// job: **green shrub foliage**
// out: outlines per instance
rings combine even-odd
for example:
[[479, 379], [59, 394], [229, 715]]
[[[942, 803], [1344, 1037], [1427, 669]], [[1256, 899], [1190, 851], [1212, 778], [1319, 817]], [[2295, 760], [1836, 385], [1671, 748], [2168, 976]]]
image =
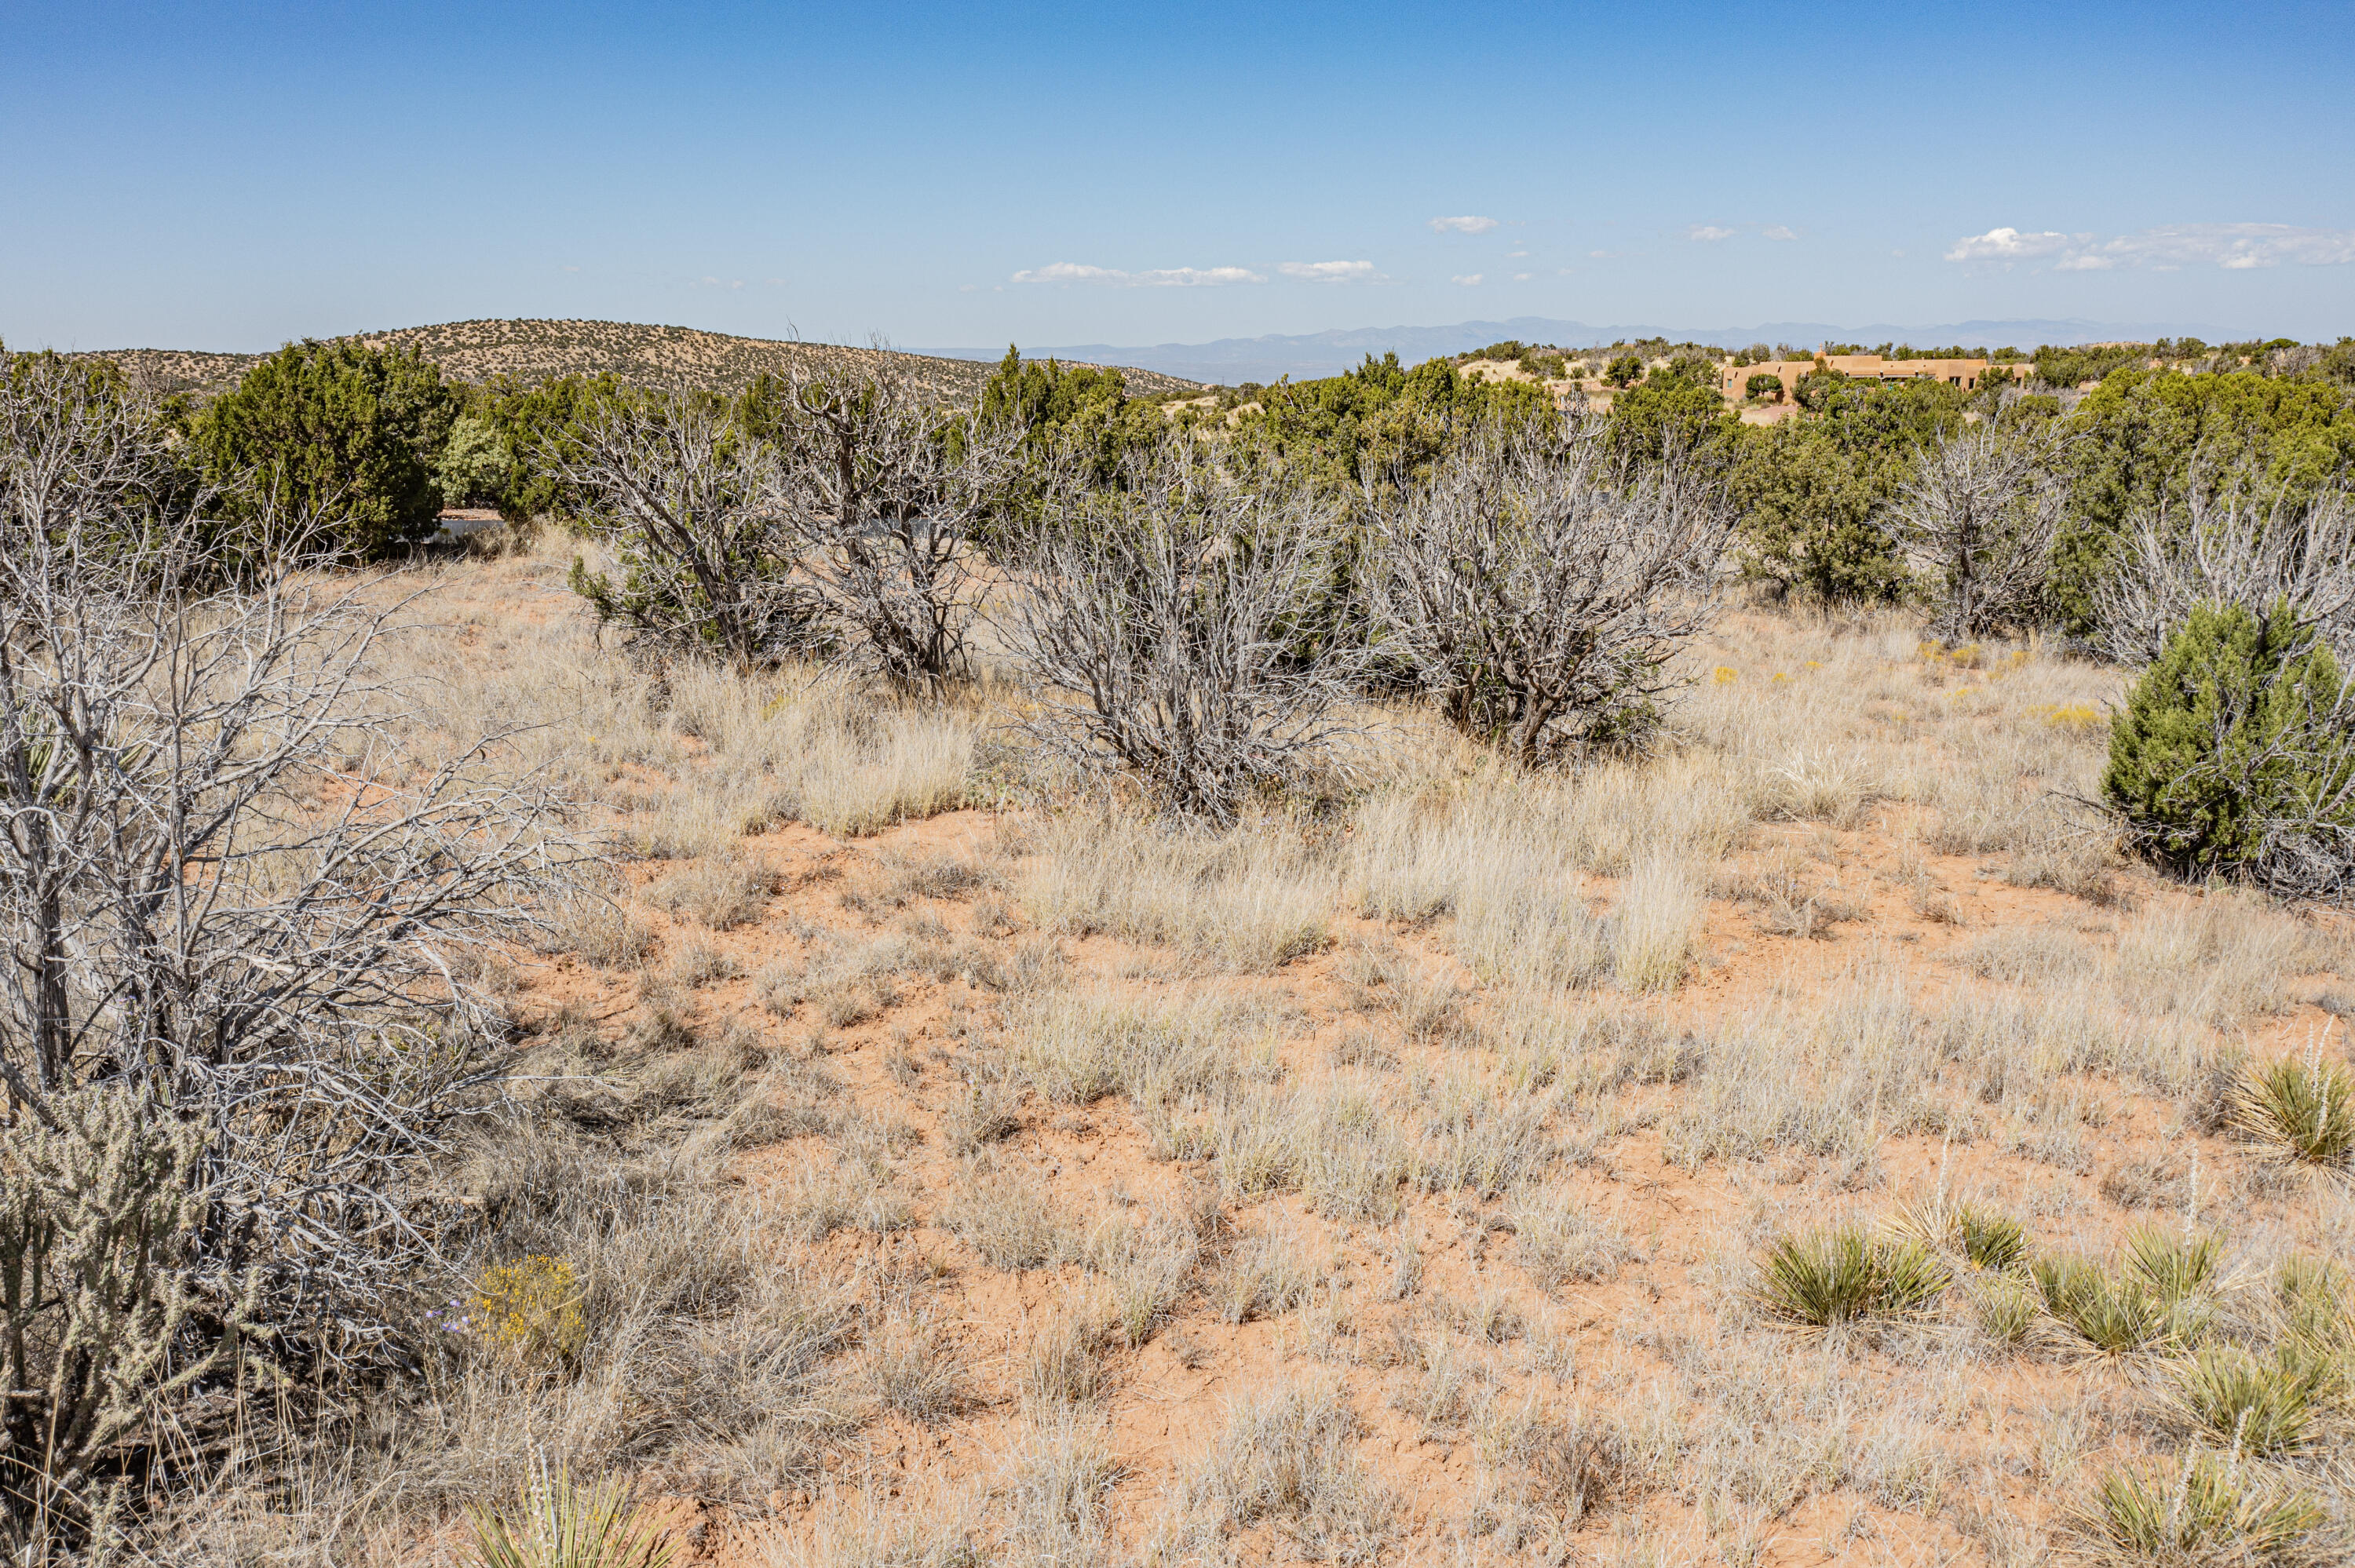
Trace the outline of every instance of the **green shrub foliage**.
[[2114, 722], [2105, 794], [2148, 853], [2178, 873], [2245, 874], [2291, 894], [2346, 893], [2355, 835], [2355, 740], [2348, 731], [2355, 705], [2329, 651], [2284, 605], [2264, 618], [2241, 606], [2196, 608], [2133, 689]]
[[362, 557], [375, 557], [434, 533], [442, 499], [438, 470], [463, 399], [415, 350], [405, 354], [347, 341], [326, 344], [305, 340], [266, 359], [197, 417], [190, 433], [209, 477], [223, 488], [232, 512], [257, 516], [267, 507], [325, 525], [333, 546]]

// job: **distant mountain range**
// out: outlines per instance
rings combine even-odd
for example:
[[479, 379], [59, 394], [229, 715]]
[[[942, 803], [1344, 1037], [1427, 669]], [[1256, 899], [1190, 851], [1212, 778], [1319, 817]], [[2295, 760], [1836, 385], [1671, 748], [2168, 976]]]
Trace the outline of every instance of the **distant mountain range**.
[[[1738, 349], [1758, 342], [1814, 347], [1827, 342], [2034, 348], [2041, 344], [2069, 345], [2106, 341], [2143, 341], [2190, 334], [2213, 340], [2227, 334], [2199, 324], [2110, 323], [2081, 320], [1968, 321], [1932, 325], [1839, 325], [1783, 321], [1742, 327], [1702, 329], [1636, 324], [1601, 326], [1537, 316], [1424, 327], [1396, 326], [1130, 347], [1106, 345], [1022, 346], [1026, 357], [1139, 366], [1188, 381], [1231, 385], [1334, 375], [1355, 366], [1367, 355], [1396, 352], [1407, 364], [1471, 351], [1506, 339], [1579, 349], [1653, 336]], [[1004, 350], [945, 348], [914, 351], [945, 357], [996, 361]]]

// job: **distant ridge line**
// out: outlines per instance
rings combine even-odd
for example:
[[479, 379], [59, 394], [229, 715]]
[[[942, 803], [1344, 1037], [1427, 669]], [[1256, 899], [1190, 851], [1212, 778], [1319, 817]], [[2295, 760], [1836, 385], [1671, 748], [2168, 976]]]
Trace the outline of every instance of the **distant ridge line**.
[[[1582, 349], [1650, 336], [1736, 349], [1762, 341], [1813, 347], [1825, 342], [1904, 342], [1922, 347], [1959, 344], [1989, 347], [2057, 345], [2196, 335], [2213, 341], [2232, 334], [2198, 323], [2119, 323], [2074, 319], [1975, 320], [1924, 325], [1773, 322], [1752, 326], [1701, 329], [1636, 323], [1600, 326], [1572, 320], [1522, 316], [1497, 321], [1471, 321], [1438, 326], [1388, 326], [1141, 346], [1091, 344], [1024, 347], [1024, 356], [1140, 366], [1195, 383], [1272, 382], [1284, 376], [1301, 378], [1336, 375], [1360, 363], [1365, 355], [1395, 352], [1407, 363], [1464, 353], [1508, 339]], [[975, 349], [934, 348], [923, 352], [949, 358], [996, 359], [1000, 355]]]
[[[479, 385], [503, 374], [528, 383], [561, 376], [612, 374], [626, 384], [659, 390], [738, 392], [762, 372], [780, 374], [794, 363], [838, 374], [888, 361], [932, 396], [959, 404], [976, 398], [990, 367], [970, 357], [749, 337], [677, 326], [561, 318], [486, 318], [344, 334], [330, 340], [421, 351], [452, 378]], [[78, 351], [68, 357], [113, 360], [135, 384], [156, 395], [215, 395], [229, 388], [268, 355], [153, 348]], [[1147, 396], [1190, 389], [1192, 382], [1142, 367], [1111, 366], [1122, 371], [1132, 394]]]

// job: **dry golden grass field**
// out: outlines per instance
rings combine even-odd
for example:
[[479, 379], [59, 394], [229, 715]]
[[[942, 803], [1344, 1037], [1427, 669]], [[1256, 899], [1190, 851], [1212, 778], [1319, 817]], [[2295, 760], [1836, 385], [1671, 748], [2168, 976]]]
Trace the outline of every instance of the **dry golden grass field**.
[[2310, 1340], [2347, 1361], [2355, 1195], [2339, 1174], [2289, 1159], [2246, 1102], [2269, 1064], [2311, 1076], [2345, 1063], [2355, 951], [2347, 922], [2165, 881], [2123, 862], [2089, 810], [2120, 675], [2033, 645], [1926, 649], [1912, 621], [1734, 609], [1701, 645], [1654, 756], [1556, 776], [1506, 768], [1409, 705], [1368, 710], [1347, 768], [1228, 833], [1174, 831], [1056, 772], [1008, 728], [1010, 686], [920, 707], [825, 676], [641, 669], [607, 646], [563, 581], [575, 542], [551, 532], [508, 553], [397, 573], [423, 626], [404, 645], [451, 736], [507, 718], [608, 844], [611, 902], [583, 896], [549, 946], [493, 965], [525, 1044], [525, 1109], [447, 1174], [501, 1236], [462, 1331], [328, 1452], [252, 1456], [176, 1527], [193, 1561], [471, 1562], [469, 1508], [501, 1508], [538, 1472], [631, 1481], [686, 1564], [1361, 1563], [2033, 1563], [2101, 1549], [2101, 1520], [2134, 1516], [2319, 1556], [2355, 1497], [2344, 1377], [2288, 1395], [2262, 1374]]

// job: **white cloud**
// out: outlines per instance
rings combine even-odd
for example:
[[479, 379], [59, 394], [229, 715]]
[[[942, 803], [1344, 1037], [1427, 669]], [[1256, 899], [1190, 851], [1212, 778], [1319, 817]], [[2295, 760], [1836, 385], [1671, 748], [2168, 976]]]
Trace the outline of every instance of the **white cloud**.
[[1316, 262], [1283, 262], [1275, 270], [1286, 277], [1311, 281], [1337, 283], [1382, 281], [1370, 260], [1330, 260]]
[[1507, 253], [1508, 259], [1522, 259], [1528, 257], [1529, 252], [1525, 249], [1517, 249]]
[[2355, 229], [2313, 228], [2277, 223], [2169, 224], [2102, 239], [2092, 234], [2023, 233], [2006, 228], [1957, 241], [1945, 257], [1953, 261], [2034, 260], [2055, 255], [2054, 270], [2088, 271], [2147, 266], [2158, 270], [2200, 265], [2239, 270], [2284, 265], [2355, 265]]
[[1795, 241], [1798, 237], [1792, 228], [1782, 225], [1772, 225], [1763, 230], [1763, 237], [1771, 241]]
[[1694, 225], [1686, 231], [1686, 238], [1690, 240], [1701, 242], [1717, 242], [1732, 238], [1735, 231], [1730, 228], [1704, 225]]
[[1124, 271], [1090, 265], [1059, 261], [1039, 269], [1018, 270], [1010, 280], [1017, 282], [1093, 282], [1118, 283], [1127, 281], [1129, 275]]
[[1498, 220], [1489, 217], [1471, 216], [1433, 217], [1428, 225], [1434, 233], [1457, 232], [1475, 235], [1486, 233], [1498, 227]]
[[579, 264], [561, 264], [560, 270], [571, 273], [577, 273], [582, 270]]
[[1463, 286], [1476, 286], [1483, 281], [1484, 275], [1479, 273], [1452, 276], [1451, 282]]
[[[1945, 255], [1949, 261], [2030, 260], [2054, 254], [2066, 249], [2073, 242], [2071, 236], [2053, 231], [2024, 232], [2009, 227], [1998, 227], [1984, 234], [1959, 238]], [[2079, 236], [2080, 242], [2092, 237]]]
[[1529, 281], [1534, 277], [1533, 273], [1525, 271], [1513, 274], [1514, 281]]
[[1188, 267], [1132, 271], [1070, 262], [1056, 262], [1039, 269], [1023, 270], [1012, 274], [1010, 281], [1017, 283], [1086, 283], [1122, 287], [1195, 287], [1265, 282], [1265, 276], [1242, 267], [1231, 266], [1198, 269]]

